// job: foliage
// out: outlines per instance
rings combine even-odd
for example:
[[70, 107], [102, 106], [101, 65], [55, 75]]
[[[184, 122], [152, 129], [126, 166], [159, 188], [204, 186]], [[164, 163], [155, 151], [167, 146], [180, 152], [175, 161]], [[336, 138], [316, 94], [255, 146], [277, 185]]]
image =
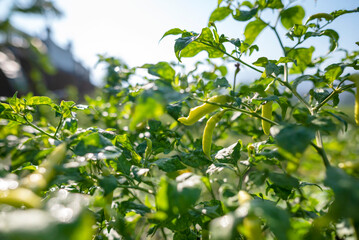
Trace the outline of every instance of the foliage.
[[[0, 210], [0, 238], [5, 240], [20, 239], [48, 239], [49, 234], [57, 239], [141, 239], [146, 237], [158, 239], [339, 239], [359, 237], [359, 196], [358, 129], [353, 120], [338, 108], [340, 94], [353, 91], [354, 86], [347, 71], [358, 70], [358, 51], [349, 52], [336, 63], [327, 64], [327, 57], [337, 50], [339, 35], [327, 26], [341, 15], [358, 12], [358, 10], [339, 10], [332, 13], [312, 15], [304, 24], [305, 10], [299, 5], [286, 4], [280, 0], [258, 0], [254, 2], [218, 1], [218, 7], [211, 13], [209, 25], [199, 33], [175, 28], [168, 31], [162, 36], [179, 35], [174, 44], [174, 52], [179, 61], [205, 51], [209, 58], [221, 58], [220, 64], [209, 59], [197, 63], [192, 70], [186, 71], [180, 63], [162, 62], [131, 68], [118, 59], [99, 55], [99, 62], [107, 64], [106, 84], [101, 95], [94, 98], [86, 97], [87, 104], [77, 104], [71, 101], [57, 101], [45, 96], [10, 97], [0, 102]], [[278, 59], [269, 59], [263, 55], [252, 64], [245, 61], [247, 56], [260, 49], [253, 44], [265, 27], [275, 32], [284, 54]], [[230, 17], [245, 24], [244, 39], [231, 38], [219, 33], [215, 23]], [[234, 80], [242, 65], [262, 74], [250, 84], [230, 85], [227, 79], [233, 60], [238, 64], [234, 69]], [[192, 126], [183, 125], [178, 119], [182, 116], [188, 116], [190, 109], [204, 103], [216, 105]], [[315, 46], [303, 47], [302, 42], [326, 35], [330, 40], [329, 51], [317, 59], [312, 59]], [[202, 150], [202, 135], [206, 121], [220, 109], [224, 109], [206, 136], [206, 155]], [[293, 46], [284, 46], [277, 30], [280, 23], [288, 30], [286, 36], [293, 40]], [[304, 97], [297, 92], [298, 85], [305, 81], [312, 83], [311, 88]], [[267, 22], [260, 13], [268, 9], [272, 10], [275, 23]], [[227, 95], [226, 102], [206, 101], [216, 95]], [[261, 114], [262, 105], [270, 103], [273, 114]], [[271, 125], [269, 137], [263, 133], [261, 121]], [[135, 84], [130, 80], [138, 78], [144, 69], [148, 74]], [[205, 66], [210, 70], [203, 71], [200, 66]]]

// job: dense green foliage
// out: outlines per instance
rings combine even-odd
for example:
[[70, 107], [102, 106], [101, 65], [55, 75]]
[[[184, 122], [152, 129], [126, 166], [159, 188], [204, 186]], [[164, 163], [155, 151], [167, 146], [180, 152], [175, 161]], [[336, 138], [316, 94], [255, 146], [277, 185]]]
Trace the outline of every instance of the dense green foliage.
[[[179, 62], [186, 57], [192, 57], [205, 50], [211, 59], [198, 63], [187, 72], [180, 63], [161, 62], [132, 69], [116, 58], [100, 56], [98, 61], [107, 65], [106, 83], [98, 97], [86, 97], [87, 104], [77, 104], [72, 101], [57, 101], [45, 96], [31, 96], [2, 99], [0, 106], [0, 238], [5, 240], [20, 239], [96, 239], [146, 239], [223, 239], [359, 239], [359, 164], [358, 157], [359, 129], [354, 123], [353, 110], [347, 115], [338, 108], [340, 94], [344, 92], [354, 93], [355, 85], [350, 79], [354, 71], [359, 69], [358, 51], [348, 52], [337, 63], [327, 64], [328, 55], [337, 50], [339, 34], [328, 26], [343, 14], [357, 14], [358, 10], [340, 10], [330, 13], [312, 15], [304, 22], [305, 10], [299, 5], [291, 4], [284, 5], [281, 0], [233, 1], [218, 1], [218, 7], [211, 13], [209, 25], [199, 33], [176, 28], [168, 31], [162, 36], [179, 35], [173, 47]], [[264, 28], [273, 30], [284, 54], [278, 59], [259, 58], [253, 63], [246, 62], [246, 57], [259, 49], [254, 43]], [[232, 38], [222, 35], [216, 26], [216, 22], [231, 17], [245, 25], [244, 39]], [[205, 103], [214, 105], [205, 116], [189, 127], [177, 120], [188, 115], [190, 109]], [[303, 47], [302, 42], [323, 36], [329, 38], [329, 51], [316, 59], [311, 59], [316, 46]], [[234, 79], [244, 66], [262, 74], [250, 84], [230, 84], [227, 78], [234, 75]], [[213, 136], [204, 138], [212, 141], [204, 154], [202, 150], [202, 136], [207, 120], [221, 109], [225, 110], [214, 122]], [[299, 95], [296, 88], [303, 82], [311, 82], [307, 95]], [[273, 116], [261, 115], [262, 105], [271, 103]], [[227, 95], [227, 102], [206, 101], [216, 95]], [[261, 12], [272, 9], [271, 21], [261, 18]], [[271, 125], [269, 136], [264, 134], [261, 122]], [[284, 46], [281, 39], [288, 36], [294, 43], [290, 46]], [[280, 26], [287, 29], [286, 36], [280, 36], [277, 30]], [[145, 77], [133, 84], [143, 70], [148, 71]]]

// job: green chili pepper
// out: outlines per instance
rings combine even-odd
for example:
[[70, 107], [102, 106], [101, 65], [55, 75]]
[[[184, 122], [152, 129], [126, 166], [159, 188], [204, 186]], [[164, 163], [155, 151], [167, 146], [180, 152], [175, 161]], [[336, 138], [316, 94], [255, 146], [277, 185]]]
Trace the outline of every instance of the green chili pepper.
[[354, 116], [356, 124], [359, 125], [359, 74], [355, 73], [357, 74], [353, 74], [348, 77], [349, 80], [353, 81], [356, 85], [355, 103], [354, 110]]
[[54, 176], [54, 167], [59, 164], [65, 159], [66, 153], [66, 144], [62, 143], [54, 149], [51, 153], [39, 166], [37, 170], [24, 178], [22, 182], [22, 186], [34, 190], [43, 190], [48, 184]]
[[217, 123], [220, 121], [224, 114], [227, 110], [222, 110], [222, 111], [217, 113], [210, 118], [207, 122], [203, 133], [202, 144], [203, 151], [206, 156], [210, 159], [211, 159], [210, 152], [211, 152], [211, 148], [213, 131]]
[[[212, 112], [218, 109], [220, 107], [219, 106], [208, 103], [206, 103], [191, 109], [188, 117], [182, 117], [177, 120], [186, 125], [191, 125], [195, 123], [200, 119], [207, 114]], [[215, 96], [210, 98], [208, 101], [209, 102], [221, 104], [227, 103], [231, 99], [229, 96], [225, 95], [218, 95], [220, 96]]]
[[41, 198], [31, 191], [31, 190], [24, 188], [19, 187], [19, 188], [0, 191], [0, 204], [5, 204], [10, 205], [15, 207], [19, 207], [24, 206], [28, 208], [37, 208], [41, 207]]
[[[270, 119], [272, 118], [272, 102], [268, 102], [262, 105], [262, 117], [264, 117]], [[271, 123], [268, 122], [264, 120], [262, 120], [262, 127], [265, 134], [268, 135], [270, 134], [270, 131]]]

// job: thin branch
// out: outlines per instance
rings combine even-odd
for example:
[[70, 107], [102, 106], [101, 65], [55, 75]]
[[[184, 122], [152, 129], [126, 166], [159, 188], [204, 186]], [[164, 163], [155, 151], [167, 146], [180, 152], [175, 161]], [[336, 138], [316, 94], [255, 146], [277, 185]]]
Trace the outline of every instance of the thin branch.
[[281, 83], [289, 89], [298, 99], [299, 100], [305, 105], [310, 112], [312, 112], [312, 108], [310, 104], [293, 88], [292, 87], [288, 82], [283, 81], [279, 79], [278, 79]]
[[315, 107], [313, 108], [313, 112], [317, 112], [320, 108], [332, 98], [336, 95], [343, 91], [343, 90], [347, 90], [346, 89], [355, 87], [355, 84], [349, 84], [351, 85], [347, 85], [341, 88], [337, 88], [332, 91], [326, 98]]
[[[331, 166], [326, 154], [323, 147], [320, 147], [315, 144], [312, 141], [311, 144], [316, 150], [321, 157], [322, 157], [323, 161], [324, 164], [326, 168], [329, 168]], [[322, 143], [321, 140], [320, 142]], [[319, 136], [320, 138], [320, 135]]]
[[207, 42], [197, 41], [207, 46], [209, 46], [215, 48], [215, 49], [220, 51], [226, 55], [230, 57], [236, 61], [237, 61], [250, 68], [258, 72], [262, 73], [264, 72], [252, 66], [238, 58], [233, 56], [225, 51], [217, 47], [212, 45], [213, 44], [205, 43]]
[[281, 39], [275, 27], [271, 26], [268, 24], [268, 25], [274, 32], [277, 38], [282, 49], [284, 53], [284, 56], [288, 55], [287, 54], [285, 48]]
[[57, 138], [57, 137], [50, 134], [46, 132], [29, 121], [25, 115], [21, 115], [27, 123], [29, 125], [40, 132], [49, 137], [56, 140], [61, 142], [61, 140]]
[[210, 104], [218, 106], [224, 108], [228, 108], [237, 111], [241, 112], [254, 117], [259, 118], [262, 120], [266, 121], [274, 125], [278, 125], [280, 124], [267, 118], [263, 117], [259, 114], [242, 109], [234, 107], [229, 105], [225, 105], [217, 103], [207, 101], [195, 98], [192, 99], [194, 99], [201, 102]]
[[61, 114], [60, 120], [55, 132], [54, 135], [56, 137], [59, 130], [61, 126], [63, 119], [63, 115]]

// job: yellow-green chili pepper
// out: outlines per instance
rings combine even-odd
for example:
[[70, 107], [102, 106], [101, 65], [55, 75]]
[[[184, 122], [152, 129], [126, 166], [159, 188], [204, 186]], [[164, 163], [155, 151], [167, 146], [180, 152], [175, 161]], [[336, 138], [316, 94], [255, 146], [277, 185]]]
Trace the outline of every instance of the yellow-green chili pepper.
[[62, 162], [65, 158], [67, 149], [66, 147], [66, 143], [62, 143], [54, 149], [51, 153], [39, 166], [37, 170], [24, 178], [22, 182], [22, 186], [26, 187], [33, 190], [43, 190], [54, 176], [54, 167]]
[[0, 204], [5, 204], [10, 205], [15, 207], [19, 207], [24, 206], [28, 208], [37, 208], [41, 207], [42, 203], [41, 202], [41, 198], [34, 193], [30, 190], [28, 189], [19, 187], [19, 188], [0, 191]]
[[357, 73], [351, 75], [347, 78], [352, 81], [356, 84], [355, 104], [354, 109], [354, 116], [356, 124], [359, 125], [359, 74]]
[[211, 159], [210, 152], [211, 152], [211, 148], [213, 131], [216, 125], [221, 119], [226, 111], [227, 110], [222, 110], [222, 111], [217, 113], [210, 118], [207, 122], [203, 133], [202, 144], [203, 151], [206, 156], [210, 159]]
[[[270, 119], [272, 118], [272, 102], [268, 102], [262, 105], [262, 117], [264, 117]], [[263, 132], [267, 135], [271, 134], [270, 133], [270, 131], [271, 123], [268, 122], [264, 120], [261, 120], [262, 124]]]
[[254, 216], [248, 216], [244, 218], [243, 222], [244, 230], [244, 234], [248, 240], [259, 240], [264, 239], [262, 235], [261, 222], [258, 217]]
[[[182, 117], [177, 120], [186, 125], [191, 125], [195, 123], [200, 119], [207, 114], [212, 112], [218, 109], [220, 107], [214, 104], [206, 103], [191, 109], [189, 114], [188, 117]], [[209, 102], [221, 104], [227, 103], [231, 99], [229, 96], [225, 95], [218, 95], [220, 96], [215, 96], [208, 99], [208, 103]]]

